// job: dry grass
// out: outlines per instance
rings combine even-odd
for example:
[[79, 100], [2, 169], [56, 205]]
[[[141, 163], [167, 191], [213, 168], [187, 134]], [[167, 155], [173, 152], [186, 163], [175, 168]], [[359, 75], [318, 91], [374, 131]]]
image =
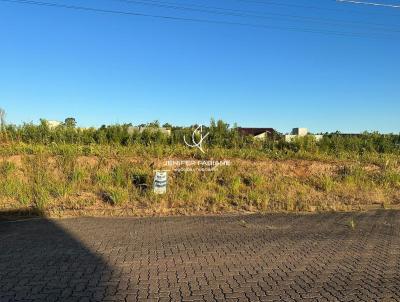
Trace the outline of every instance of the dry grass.
[[47, 152], [28, 154], [22, 153], [0, 157], [0, 209], [36, 208], [54, 215], [156, 215], [235, 212], [312, 211], [351, 210], [373, 205], [385, 207], [400, 204], [400, 178], [398, 162], [385, 165], [360, 161], [330, 161], [295, 159], [274, 160], [267, 158], [253, 159], [231, 158], [232, 166], [220, 167], [214, 172], [170, 172], [168, 193], [162, 196], [154, 195], [151, 191], [154, 169], [162, 168], [165, 161], [162, 156], [158, 157], [133, 153], [97, 155], [83, 155], [72, 152], [58, 155]]

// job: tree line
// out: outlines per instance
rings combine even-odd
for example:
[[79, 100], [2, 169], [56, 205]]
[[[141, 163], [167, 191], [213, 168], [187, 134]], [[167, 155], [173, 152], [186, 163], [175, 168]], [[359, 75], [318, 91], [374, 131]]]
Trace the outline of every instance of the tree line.
[[[79, 128], [74, 118], [68, 118], [58, 126], [53, 127], [43, 118], [38, 125], [27, 123], [20, 125], [4, 124], [4, 114], [1, 114], [0, 143], [48, 144], [78, 144], [82, 145], [101, 144], [128, 146], [138, 144], [147, 146], [154, 145], [169, 145], [184, 144], [183, 138], [191, 139], [192, 134], [197, 125], [193, 125], [189, 127], [180, 127], [169, 124], [160, 125], [158, 121], [139, 125], [135, 127], [131, 124], [102, 125], [98, 128]], [[208, 126], [202, 128], [205, 133], [210, 132], [204, 144], [209, 147], [232, 148], [254, 148], [267, 151], [316, 152], [334, 153], [341, 152], [355, 152], [400, 153], [400, 136], [396, 134], [364, 133], [357, 135], [345, 135], [338, 132], [325, 134], [322, 140], [318, 141], [312, 136], [308, 136], [296, 139], [291, 142], [285, 142], [283, 134], [278, 134], [273, 137], [262, 140], [241, 134], [236, 124], [232, 126], [221, 120], [216, 121], [212, 119]], [[170, 135], [163, 131], [162, 127], [171, 130]]]

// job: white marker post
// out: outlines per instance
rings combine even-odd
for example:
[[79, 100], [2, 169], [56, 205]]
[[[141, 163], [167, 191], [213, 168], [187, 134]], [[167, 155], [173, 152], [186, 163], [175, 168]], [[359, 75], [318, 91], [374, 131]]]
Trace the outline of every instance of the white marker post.
[[154, 180], [154, 193], [157, 194], [165, 194], [167, 189], [167, 171], [156, 171], [155, 177]]

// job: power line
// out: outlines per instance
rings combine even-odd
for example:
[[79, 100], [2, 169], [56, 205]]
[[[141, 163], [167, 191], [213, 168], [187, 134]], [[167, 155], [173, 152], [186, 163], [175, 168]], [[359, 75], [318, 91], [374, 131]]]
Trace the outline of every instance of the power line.
[[138, 4], [150, 6], [159, 7], [170, 9], [192, 11], [231, 16], [244, 17], [251, 17], [263, 19], [280, 18], [287, 18], [292, 20], [307, 21], [325, 24], [332, 24], [345, 26], [348, 25], [354, 25], [369, 26], [371, 25], [379, 27], [370, 27], [370, 29], [381, 31], [393, 32], [398, 33], [400, 30], [389, 27], [385, 24], [353, 21], [340, 20], [325, 18], [319, 18], [304, 16], [286, 14], [268, 13], [258, 14], [258, 12], [246, 10], [229, 9], [220, 7], [198, 5], [182, 6], [181, 4], [162, 1], [156, 1], [150, 0], [146, 1], [128, 0], [111, 0], [114, 1], [132, 4]]
[[120, 15], [155, 18], [167, 20], [175, 20], [191, 22], [215, 24], [232, 25], [275, 30], [298, 32], [312, 33], [326, 35], [331, 35], [353, 37], [390, 38], [390, 37], [362, 32], [341, 32], [325, 30], [318, 30], [307, 28], [289, 27], [273, 26], [257, 24], [236, 22], [203, 19], [180, 17], [172, 16], [141, 13], [130, 11], [113, 10], [82, 6], [70, 5], [46, 2], [29, 0], [0, 0], [1, 2], [16, 3], [24, 5], [30, 5], [59, 8], [99, 13], [107, 13]]
[[335, 0], [338, 2], [344, 2], [348, 3], [357, 4], [373, 6], [385, 7], [392, 8], [400, 8], [400, 5], [386, 4], [382, 3], [366, 2], [361, 1], [345, 0]]
[[[365, 12], [362, 12], [357, 10], [345, 9], [333, 8], [323, 7], [312, 5], [307, 5], [283, 3], [275, 2], [271, 1], [251, 0], [232, 0], [232, 1], [257, 4], [274, 6], [287, 7], [318, 10], [329, 11], [339, 12], [352, 13], [361, 14], [365, 15]], [[389, 14], [385, 13], [384, 15], [400, 17], [399, 16], [398, 14]]]

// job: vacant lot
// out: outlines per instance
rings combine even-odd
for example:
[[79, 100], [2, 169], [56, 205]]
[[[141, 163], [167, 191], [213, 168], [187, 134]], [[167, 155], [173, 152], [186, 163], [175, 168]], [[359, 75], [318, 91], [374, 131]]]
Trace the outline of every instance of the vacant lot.
[[297, 215], [293, 214], [279, 214], [243, 216], [144, 218], [77, 218], [57, 220], [38, 219], [16, 222], [0, 221], [0, 301], [168, 301], [400, 301], [400, 211], [381, 210], [354, 214], [346, 213]]
[[[352, 159], [318, 158], [309, 159], [293, 158], [272, 159], [267, 157], [253, 158], [245, 158], [231, 154], [213, 159], [230, 160], [231, 166], [220, 166], [213, 172], [195, 171], [187, 172], [169, 171], [167, 194], [160, 196], [153, 194], [152, 189], [155, 169], [172, 169], [165, 164], [167, 160], [177, 160], [182, 159], [174, 154], [156, 154], [149, 149], [137, 150], [123, 147], [115, 155], [112, 148], [103, 147], [98, 154], [83, 155], [77, 146], [68, 146], [60, 150], [46, 146], [41, 150], [10, 150], [16, 153], [0, 156], [0, 209], [36, 209], [52, 216], [83, 215], [99, 216], [113, 215], [192, 214], [200, 213], [257, 212], [357, 210], [370, 206], [383, 207], [392, 207], [400, 204], [400, 158], [392, 155], [378, 155], [374, 160], [367, 158]], [[184, 155], [183, 159], [194, 159], [190, 155]]]

